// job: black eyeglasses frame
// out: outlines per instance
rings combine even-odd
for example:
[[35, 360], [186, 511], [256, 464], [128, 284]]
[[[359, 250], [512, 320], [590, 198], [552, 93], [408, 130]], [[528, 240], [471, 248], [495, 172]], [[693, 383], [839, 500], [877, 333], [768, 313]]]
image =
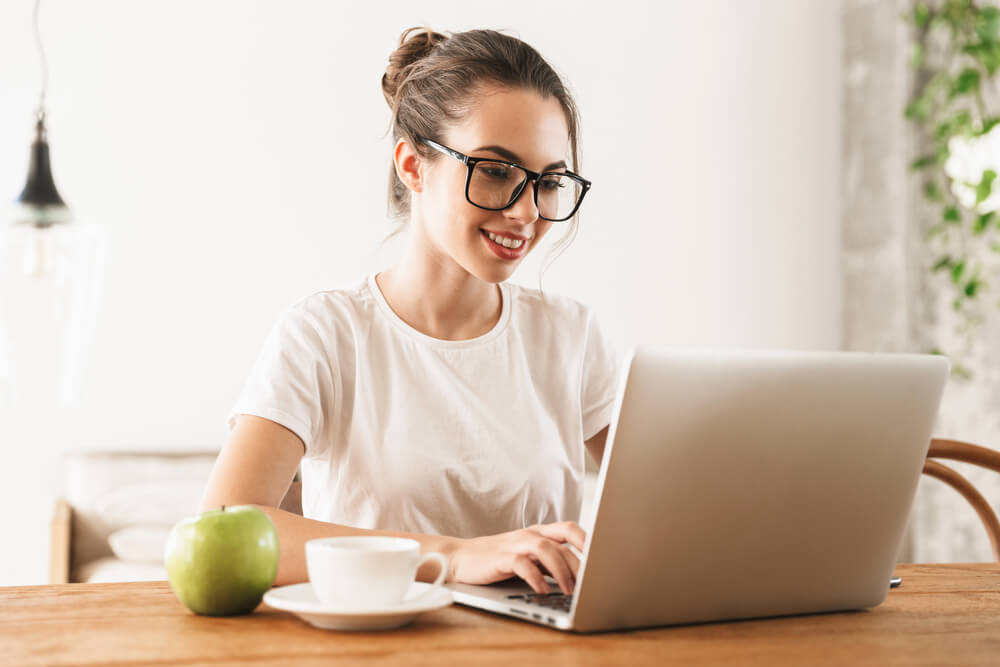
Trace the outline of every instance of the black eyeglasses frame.
[[[484, 210], [499, 211], [509, 208], [517, 202], [528, 182], [532, 180], [534, 201], [537, 211], [538, 207], [538, 185], [543, 175], [550, 174], [568, 177], [577, 182], [582, 188], [580, 196], [571, 212], [567, 216], [557, 219], [548, 218], [539, 213], [541, 219], [551, 222], [565, 222], [571, 220], [578, 210], [591, 186], [592, 182], [568, 170], [564, 171], [535, 172], [519, 164], [495, 158], [484, 158], [469, 156], [425, 137], [416, 137], [420, 142], [442, 153], [450, 156], [464, 163], [467, 167], [467, 174], [465, 186], [465, 197], [470, 204]], [[486, 207], [473, 202], [469, 196], [469, 191], [474, 167], [481, 162], [489, 162], [498, 163], [524, 171], [528, 176], [517, 188], [513, 194], [509, 203], [499, 208]]]

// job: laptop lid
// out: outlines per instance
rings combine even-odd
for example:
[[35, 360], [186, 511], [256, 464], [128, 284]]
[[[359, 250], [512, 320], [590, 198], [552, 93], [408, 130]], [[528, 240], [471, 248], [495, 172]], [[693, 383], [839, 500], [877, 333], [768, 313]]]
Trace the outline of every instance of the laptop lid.
[[949, 369], [948, 360], [941, 356], [639, 346], [630, 353], [599, 475], [594, 524], [588, 537], [571, 612], [571, 629], [590, 631], [864, 608], [883, 602], [922, 468]]

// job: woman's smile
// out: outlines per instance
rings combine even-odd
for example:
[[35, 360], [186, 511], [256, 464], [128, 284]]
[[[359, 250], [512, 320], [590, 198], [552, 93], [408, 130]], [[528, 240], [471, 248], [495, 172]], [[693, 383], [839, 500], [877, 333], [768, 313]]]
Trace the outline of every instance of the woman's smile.
[[531, 242], [530, 240], [516, 239], [509, 236], [503, 236], [497, 235], [484, 229], [480, 229], [480, 234], [486, 244], [493, 253], [502, 259], [507, 260], [516, 260], [521, 258], [526, 252]]

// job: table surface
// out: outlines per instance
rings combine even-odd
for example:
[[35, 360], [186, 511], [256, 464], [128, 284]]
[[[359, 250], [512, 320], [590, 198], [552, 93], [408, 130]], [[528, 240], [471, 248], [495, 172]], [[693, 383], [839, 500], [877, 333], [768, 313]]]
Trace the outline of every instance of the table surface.
[[0, 587], [0, 664], [215, 664], [324, 664], [365, 659], [366, 664], [553, 664], [557, 665], [662, 664], [669, 660], [685, 664], [840, 664], [917, 665], [1000, 664], [1000, 563], [935, 565], [898, 565], [895, 572], [904, 579], [902, 586], [891, 591], [886, 602], [871, 610], [584, 635], [563, 632], [457, 605], [420, 615], [405, 628], [380, 632], [337, 632], [316, 629], [295, 617], [262, 604], [252, 615], [227, 618], [200, 617], [184, 609], [165, 582]]

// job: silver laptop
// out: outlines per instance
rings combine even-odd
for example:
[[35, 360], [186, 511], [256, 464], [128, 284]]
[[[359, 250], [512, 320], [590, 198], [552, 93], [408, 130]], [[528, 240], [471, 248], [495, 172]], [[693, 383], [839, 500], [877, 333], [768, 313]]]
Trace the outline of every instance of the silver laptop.
[[628, 355], [598, 479], [592, 528], [588, 533], [573, 596], [564, 596], [548, 577], [553, 593], [537, 596], [520, 578], [485, 586], [450, 584], [456, 602], [559, 629], [586, 632], [868, 608], [884, 602], [950, 367], [942, 356], [639, 346]]

